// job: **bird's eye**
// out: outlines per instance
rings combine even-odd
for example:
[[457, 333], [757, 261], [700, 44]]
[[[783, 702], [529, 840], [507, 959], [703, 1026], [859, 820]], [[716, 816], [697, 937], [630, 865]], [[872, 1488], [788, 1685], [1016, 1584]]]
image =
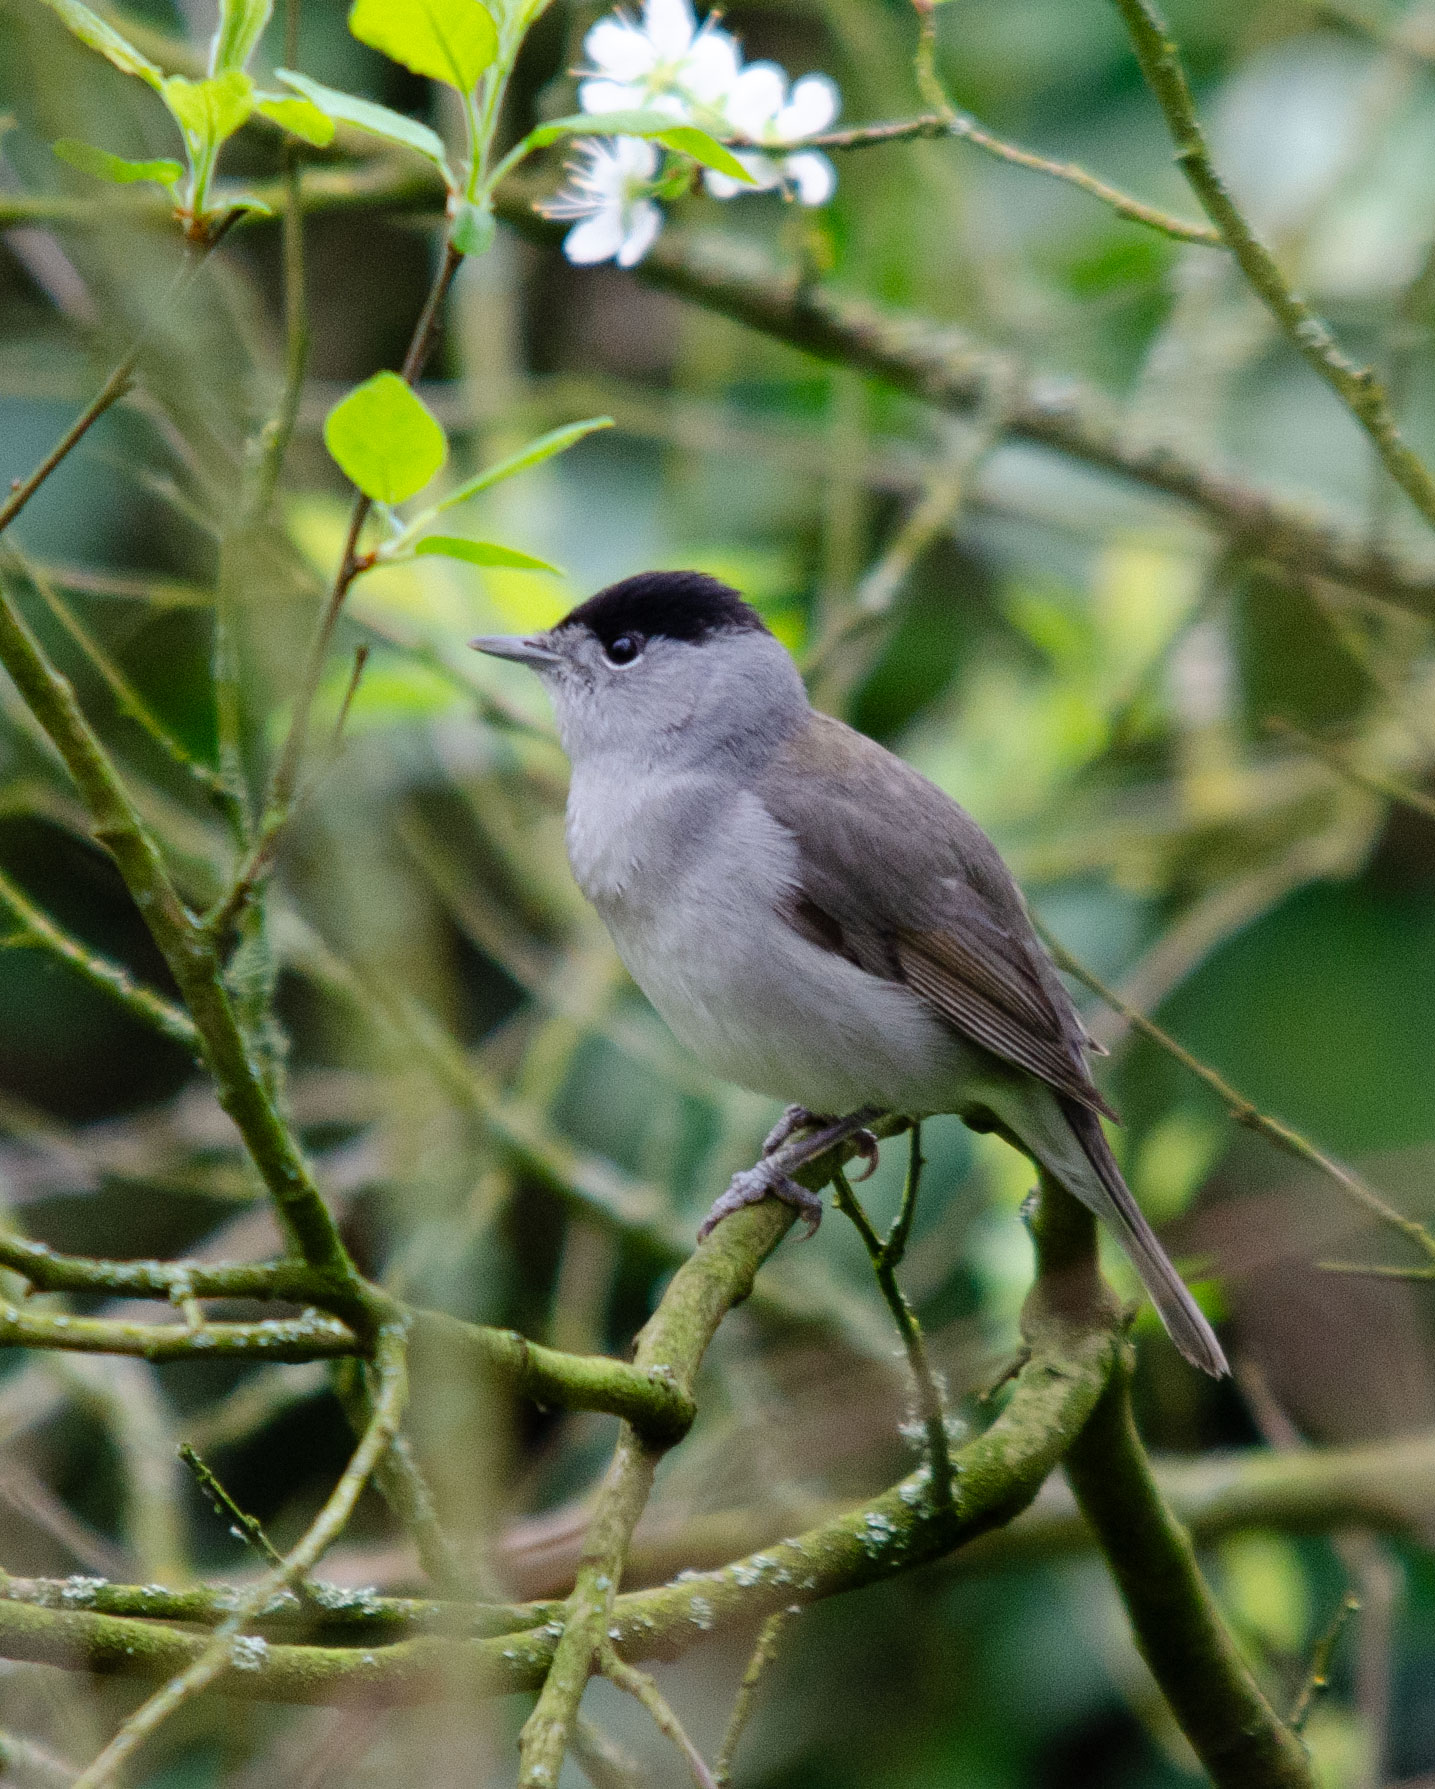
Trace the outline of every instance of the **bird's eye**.
[[641, 654], [643, 643], [640, 637], [630, 634], [623, 634], [618, 636], [605, 647], [606, 655], [612, 663], [622, 666], [631, 663]]

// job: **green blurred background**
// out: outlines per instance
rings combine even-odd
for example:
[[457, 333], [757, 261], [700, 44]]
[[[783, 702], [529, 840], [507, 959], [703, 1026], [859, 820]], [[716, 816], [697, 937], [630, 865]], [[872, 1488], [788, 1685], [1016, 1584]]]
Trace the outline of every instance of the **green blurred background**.
[[[561, 852], [562, 763], [540, 695], [521, 671], [465, 653], [469, 634], [542, 625], [606, 581], [651, 566], [697, 566], [737, 582], [802, 658], [886, 579], [891, 611], [817, 664], [815, 696], [932, 775], [994, 834], [1052, 931], [1259, 1105], [1355, 1163], [1415, 1217], [1435, 1212], [1435, 821], [1340, 774], [1270, 721], [1289, 720], [1371, 774], [1435, 788], [1435, 661], [1425, 620], [1235, 553], [1171, 501], [1000, 436], [1000, 418], [953, 419], [668, 297], [509, 235], [460, 276], [423, 394], [451, 433], [454, 478], [562, 421], [606, 411], [619, 426], [472, 506], [483, 532], [563, 564], [567, 581], [428, 561], [359, 582], [326, 698], [335, 716], [358, 641], [373, 649], [344, 737], [287, 840], [270, 917], [292, 1108], [364, 1267], [407, 1296], [569, 1347], [624, 1350], [711, 1200], [775, 1116], [762, 1101], [707, 1081], [644, 1006], [571, 886]], [[284, 362], [277, 227], [239, 229], [177, 306], [171, 236], [110, 206], [83, 222], [10, 228], [0, 249], [0, 481], [28, 472], [139, 325], [154, 329], [141, 396], [104, 421], [18, 523], [22, 548], [161, 718], [202, 757], [215, 750], [210, 621], [220, 586], [242, 614], [246, 736], [256, 765], [271, 745], [347, 510], [318, 425], [349, 385], [400, 359], [433, 266], [434, 219], [357, 210], [312, 218], [305, 235], [313, 353], [277, 522], [259, 533], [237, 525], [246, 446], [276, 401]], [[1336, 402], [1285, 344], [1222, 256], [1142, 232], [1077, 192], [947, 142], [845, 155], [835, 204], [809, 215], [774, 198], [684, 202], [671, 226], [831, 267], [841, 288], [951, 324], [1028, 375], [1104, 389], [1128, 428], [1315, 500], [1428, 563], [1435, 551]], [[815, 1608], [791, 1628], [739, 1760], [739, 1781], [789, 1789], [1178, 1785], [1193, 1774], [1096, 1561], [938, 1572]], [[1094, 1011], [1132, 1185], [1222, 1319], [1238, 1382], [1198, 1383], [1151, 1322], [1139, 1324], [1141, 1416], [1151, 1445], [1169, 1454], [1259, 1446], [1285, 1430], [1324, 1446], [1435, 1428], [1429, 1290], [1319, 1272], [1325, 1259], [1409, 1262], [1360, 1209], [1243, 1130], [1171, 1059]], [[1356, 355], [1390, 371], [1415, 445], [1435, 452], [1427, 258], [1435, 226], [1435, 21], [1422, 3], [1348, 15], [1287, 0], [1173, 6], [1219, 159], [1243, 203]], [[346, 1427], [319, 1368], [227, 1369], [30, 1356], [0, 1379], [0, 1565], [165, 1580], [244, 1573], [246, 1557], [170, 1462], [188, 1436], [281, 1542], [297, 1533], [344, 1456]], [[84, 1252], [243, 1252], [270, 1246], [258, 1188], [192, 1065], [23, 938], [0, 957], [0, 1191], [28, 1233]], [[835, 1219], [763, 1270], [769, 1296], [725, 1325], [704, 1375], [700, 1426], [666, 1464], [648, 1531], [664, 1573], [720, 1518], [781, 1533], [828, 1499], [861, 1496], [907, 1469], [903, 1376], [857, 1241]], [[1435, 1782], [1435, 1569], [1419, 1546], [1249, 1533], [1208, 1557], [1223, 1605], [1283, 1707], [1352, 1575], [1365, 1599], [1307, 1733], [1332, 1786]], [[1097, 0], [952, 0], [938, 11], [941, 74], [988, 127], [1192, 215], [1115, 12]], [[213, 1707], [188, 1712], [136, 1779], [158, 1786], [505, 1783], [521, 1707], [387, 1715]], [[418, 1411], [449, 1508], [495, 1585], [530, 1594], [561, 1584], [577, 1515], [613, 1439], [608, 1420], [436, 1397]], [[1017, 1212], [1031, 1177], [1019, 1157], [947, 1119], [928, 1125], [925, 1196], [905, 1278], [962, 1412], [1010, 1358], [1030, 1260]], [[85, 133], [128, 155], [170, 152], [158, 106], [66, 36], [38, 0], [0, 2], [0, 179], [7, 191], [94, 198], [47, 144]], [[0, 691], [0, 864], [61, 924], [162, 987], [158, 957], [50, 753], [7, 684]], [[725, 13], [749, 54], [834, 76], [851, 122], [915, 113], [913, 14], [896, 0], [758, 0]], [[33, 587], [26, 608], [118, 756], [195, 899], [212, 898], [229, 863], [224, 832], [105, 686]], [[31, 1665], [0, 1674], [0, 1722], [82, 1761], [134, 1694]], [[426, 88], [349, 39], [338, 0], [302, 0], [300, 68], [443, 123]], [[558, 0], [524, 50], [511, 127], [569, 108], [580, 36], [601, 9]], [[663, 1677], [701, 1744], [715, 1741], [747, 1652], [744, 1637], [700, 1648]], [[417, 1570], [375, 1499], [325, 1569], [350, 1583], [414, 1584]], [[598, 1685], [590, 1706], [665, 1782], [681, 1780], [635, 1708]], [[208, 0], [149, 0], [129, 15], [168, 37], [207, 38]], [[916, 501], [947, 491], [947, 511], [909, 568], [890, 555]], [[252, 132], [229, 153], [229, 172], [273, 175], [274, 139]], [[892, 1209], [903, 1151], [890, 1147], [871, 1202]]]

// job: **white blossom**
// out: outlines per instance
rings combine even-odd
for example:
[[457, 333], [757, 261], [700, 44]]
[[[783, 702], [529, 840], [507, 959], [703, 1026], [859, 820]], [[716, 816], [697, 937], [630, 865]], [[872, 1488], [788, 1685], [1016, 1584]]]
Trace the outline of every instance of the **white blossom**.
[[612, 259], [625, 269], [639, 262], [662, 228], [662, 212], [649, 193], [660, 162], [657, 148], [645, 139], [622, 137], [611, 139], [583, 139], [576, 147], [576, 158], [567, 165], [568, 181], [564, 188], [538, 208], [550, 219], [576, 220], [564, 240], [564, 254], [574, 264], [593, 264]]
[[[748, 192], [782, 189], [809, 206], [824, 204], [836, 189], [835, 171], [825, 154], [799, 146], [831, 125], [840, 107], [840, 91], [826, 76], [812, 73], [790, 84], [786, 71], [772, 61], [743, 65], [739, 43], [710, 17], [699, 24], [690, 0], [644, 0], [639, 18], [619, 10], [595, 24], [584, 39], [588, 65], [580, 71], [579, 103], [600, 130], [602, 114], [632, 110], [658, 111], [722, 138], [739, 138], [763, 147], [734, 152], [751, 177], [751, 185], [711, 169], [704, 172], [707, 192], [723, 200]], [[654, 197], [662, 154], [650, 140], [623, 137], [580, 140], [563, 189], [539, 208], [547, 217], [574, 222], [563, 243], [568, 260], [582, 265], [612, 259], [625, 268], [640, 261], [661, 229], [662, 212]]]
[[579, 88], [580, 108], [594, 114], [623, 109], [654, 109], [691, 121], [693, 109], [717, 108], [739, 75], [740, 59], [737, 42], [710, 19], [699, 25], [688, 0], [645, 0], [640, 23], [619, 12], [596, 23], [585, 37], [585, 49], [591, 63]]
[[[840, 108], [840, 94], [834, 82], [819, 73], [802, 77], [788, 90], [788, 76], [777, 64], [759, 62], [745, 66], [730, 89], [723, 106], [729, 134], [778, 148], [821, 133], [830, 125]], [[736, 155], [759, 189], [790, 188], [801, 202], [812, 207], [826, 202], [835, 190], [836, 176], [830, 160], [818, 150], [807, 150], [779, 157], [741, 150]], [[710, 169], [705, 177], [708, 190], [717, 198], [728, 199], [750, 189], [734, 178]]]

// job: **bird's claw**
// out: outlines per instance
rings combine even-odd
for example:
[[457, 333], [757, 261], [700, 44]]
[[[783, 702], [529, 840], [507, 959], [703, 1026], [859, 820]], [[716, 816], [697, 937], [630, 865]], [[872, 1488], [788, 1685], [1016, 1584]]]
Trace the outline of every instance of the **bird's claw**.
[[758, 1203], [765, 1197], [774, 1196], [795, 1207], [808, 1225], [804, 1240], [815, 1234], [820, 1224], [824, 1209], [821, 1197], [800, 1184], [770, 1160], [762, 1160], [755, 1167], [735, 1173], [726, 1190], [713, 1205], [698, 1231], [698, 1240], [704, 1240], [721, 1220], [749, 1204]]
[[853, 1133], [851, 1140], [857, 1153], [861, 1156], [865, 1164], [862, 1173], [852, 1176], [859, 1184], [871, 1177], [878, 1167], [880, 1158], [878, 1139], [872, 1130], [864, 1128]]

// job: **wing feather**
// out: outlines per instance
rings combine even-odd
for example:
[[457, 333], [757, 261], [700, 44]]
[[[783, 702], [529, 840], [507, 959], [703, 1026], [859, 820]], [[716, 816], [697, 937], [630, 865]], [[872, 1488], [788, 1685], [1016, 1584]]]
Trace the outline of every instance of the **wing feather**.
[[[1086, 1069], [1086, 1032], [1028, 918], [1022, 897], [995, 848], [970, 816], [940, 790], [878, 745], [827, 716], [816, 715], [780, 749], [757, 791], [774, 818], [792, 834], [798, 849], [800, 883], [781, 911], [801, 935], [885, 978], [903, 982], [953, 1029], [1091, 1110], [1114, 1116]], [[894, 874], [893, 851], [900, 840], [901, 869]]]

